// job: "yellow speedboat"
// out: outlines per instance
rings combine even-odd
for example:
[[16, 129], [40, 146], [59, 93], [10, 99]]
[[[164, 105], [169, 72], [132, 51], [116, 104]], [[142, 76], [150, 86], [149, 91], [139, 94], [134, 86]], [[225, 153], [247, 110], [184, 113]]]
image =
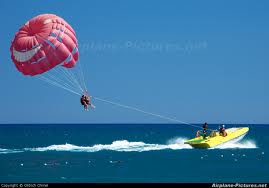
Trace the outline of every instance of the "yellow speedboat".
[[219, 145], [232, 140], [236, 139], [245, 135], [246, 135], [249, 130], [249, 128], [247, 127], [242, 127], [240, 128], [231, 128], [224, 130], [227, 132], [227, 136], [223, 137], [225, 136], [219, 135], [220, 134], [216, 131], [212, 131], [210, 135], [205, 138], [202, 137], [204, 136], [199, 136], [183, 143], [188, 144], [195, 148], [211, 148]]

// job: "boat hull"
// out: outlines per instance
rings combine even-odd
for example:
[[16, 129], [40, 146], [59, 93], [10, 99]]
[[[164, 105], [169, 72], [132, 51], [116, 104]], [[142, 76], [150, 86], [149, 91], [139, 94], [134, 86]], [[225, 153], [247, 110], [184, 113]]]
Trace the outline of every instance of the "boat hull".
[[215, 147], [217, 146], [244, 136], [245, 135], [246, 135], [249, 130], [249, 128], [247, 127], [241, 127], [239, 128], [232, 128], [226, 129], [227, 135], [226, 137], [222, 136], [218, 134], [217, 132], [215, 136], [208, 136], [204, 139], [202, 136], [194, 138], [183, 143], [188, 144], [195, 148], [210, 148]]

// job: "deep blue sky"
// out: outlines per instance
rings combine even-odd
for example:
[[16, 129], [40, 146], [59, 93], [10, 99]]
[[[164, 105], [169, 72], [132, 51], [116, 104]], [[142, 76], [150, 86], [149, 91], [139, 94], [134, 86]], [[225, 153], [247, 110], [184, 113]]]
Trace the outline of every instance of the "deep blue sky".
[[[80, 61], [88, 66], [83, 70], [87, 77], [87, 85], [91, 94], [114, 101], [138, 107], [144, 110], [178, 118], [183, 121], [193, 123], [207, 122], [212, 123], [269, 123], [269, 73], [269, 10], [269, 1], [247, 1], [243, 0], [233, 1], [191, 1], [137, 0], [133, 1], [119, 0], [110, 1], [98, 0], [55, 1], [51, 0], [38, 1], [34, 0], [23, 1], [19, 0], [0, 0], [0, 16], [2, 21], [0, 32], [1, 39], [0, 60], [0, 84], [1, 88], [0, 107], [0, 123], [117, 123], [171, 123], [167, 121], [100, 102], [94, 101], [97, 108], [89, 112], [84, 112], [79, 102], [79, 97], [63, 90], [46, 84], [39, 80], [30, 77], [26, 77], [17, 71], [11, 60], [9, 50], [11, 41], [15, 33], [26, 21], [39, 14], [48, 13], [56, 14], [64, 18], [75, 29], [80, 47]], [[98, 48], [98, 44], [105, 45], [114, 45], [114, 48]], [[91, 45], [95, 48], [85, 48]]]

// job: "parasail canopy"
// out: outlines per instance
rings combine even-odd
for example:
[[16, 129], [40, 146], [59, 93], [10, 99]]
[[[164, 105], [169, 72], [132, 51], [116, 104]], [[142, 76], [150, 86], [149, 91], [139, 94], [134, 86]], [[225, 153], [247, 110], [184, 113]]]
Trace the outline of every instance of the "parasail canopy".
[[17, 69], [25, 75], [29, 75], [33, 76], [41, 74], [50, 70], [57, 66], [61, 65], [66, 68], [70, 68], [74, 67], [79, 58], [78, 44], [75, 32], [71, 26], [62, 18], [53, 14], [42, 14], [33, 18], [24, 24], [19, 30], [16, 34], [12, 42], [10, 49], [11, 53], [11, 57]]

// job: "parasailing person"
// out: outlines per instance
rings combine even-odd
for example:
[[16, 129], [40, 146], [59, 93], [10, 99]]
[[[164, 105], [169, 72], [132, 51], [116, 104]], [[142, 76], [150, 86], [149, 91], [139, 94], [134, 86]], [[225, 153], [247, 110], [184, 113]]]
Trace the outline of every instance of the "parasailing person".
[[91, 102], [91, 100], [88, 94], [83, 94], [80, 99], [81, 105], [85, 106], [84, 107], [84, 110], [88, 111], [89, 109], [89, 105], [91, 108], [95, 108], [95, 107]]

